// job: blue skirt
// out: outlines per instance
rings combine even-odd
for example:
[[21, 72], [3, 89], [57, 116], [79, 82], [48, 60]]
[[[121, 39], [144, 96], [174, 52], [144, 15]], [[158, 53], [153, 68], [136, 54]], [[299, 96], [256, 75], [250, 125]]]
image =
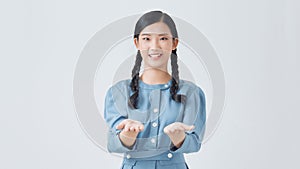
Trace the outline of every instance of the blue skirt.
[[166, 152], [159, 155], [151, 157], [143, 158], [135, 158], [125, 157], [123, 161], [121, 169], [188, 169], [188, 167], [185, 161], [184, 157], [182, 153], [176, 153]]

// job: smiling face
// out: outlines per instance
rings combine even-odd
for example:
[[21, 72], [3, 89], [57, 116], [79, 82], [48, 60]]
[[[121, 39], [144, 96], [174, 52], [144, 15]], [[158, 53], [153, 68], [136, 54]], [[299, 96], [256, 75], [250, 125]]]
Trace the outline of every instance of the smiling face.
[[144, 63], [144, 69], [155, 68], [155, 69], [159, 69], [165, 71], [167, 71], [167, 67], [168, 61], [172, 51], [173, 50], [177, 47], [178, 43], [178, 39], [177, 38], [173, 39], [171, 32], [169, 28], [165, 23], [161, 22], [157, 22], [146, 27], [140, 32], [139, 37], [138, 39], [134, 37], [134, 43], [138, 50], [140, 50]]

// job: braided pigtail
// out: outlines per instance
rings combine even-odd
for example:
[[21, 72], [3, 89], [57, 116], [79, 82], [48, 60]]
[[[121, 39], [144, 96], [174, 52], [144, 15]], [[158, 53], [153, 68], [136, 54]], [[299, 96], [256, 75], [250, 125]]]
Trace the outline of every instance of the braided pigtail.
[[186, 99], [186, 97], [185, 95], [181, 95], [177, 94], [177, 92], [179, 88], [179, 74], [178, 70], [177, 55], [177, 49], [173, 50], [172, 49], [171, 59], [172, 75], [172, 84], [170, 88], [170, 93], [173, 100], [177, 102], [185, 103]]
[[133, 95], [131, 95], [128, 101], [128, 104], [131, 108], [136, 109], [137, 109], [138, 102], [139, 88], [139, 73], [141, 65], [142, 59], [139, 49], [136, 56], [135, 64], [134, 67], [132, 71], [132, 79], [130, 85], [131, 90], [134, 92]]

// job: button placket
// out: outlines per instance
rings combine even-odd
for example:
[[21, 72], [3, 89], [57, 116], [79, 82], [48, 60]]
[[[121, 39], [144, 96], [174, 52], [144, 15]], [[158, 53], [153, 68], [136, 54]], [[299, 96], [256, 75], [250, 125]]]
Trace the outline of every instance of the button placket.
[[151, 106], [150, 107], [151, 111], [150, 115], [151, 119], [150, 123], [151, 127], [151, 135], [153, 137], [149, 140], [151, 144], [155, 147], [157, 146], [158, 142], [157, 136], [159, 131], [159, 115], [161, 94], [161, 90], [160, 89], [156, 89], [152, 91], [151, 92], [150, 98], [151, 97], [150, 101]]
[[159, 125], [155, 122], [153, 122], [152, 124], [152, 128], [153, 126], [154, 128], [158, 126]]
[[151, 114], [150, 113], [151, 120], [152, 122], [156, 120], [159, 116], [160, 112], [160, 108], [161, 94], [161, 90], [159, 89], [154, 89], [156, 90], [151, 91], [150, 100], [151, 108], [150, 106]]

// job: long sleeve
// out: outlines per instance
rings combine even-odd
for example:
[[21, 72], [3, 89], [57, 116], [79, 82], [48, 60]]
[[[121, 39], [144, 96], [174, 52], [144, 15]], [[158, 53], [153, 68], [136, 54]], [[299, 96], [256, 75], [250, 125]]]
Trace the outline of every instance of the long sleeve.
[[200, 150], [205, 131], [206, 113], [206, 102], [205, 95], [201, 88], [197, 87], [195, 91], [189, 96], [187, 97], [184, 114], [183, 121], [184, 124], [190, 125], [194, 125], [195, 127], [192, 131], [186, 132], [186, 136], [184, 141], [180, 148], [177, 149], [175, 146], [171, 145], [171, 151], [181, 153], [187, 153], [196, 152]]
[[123, 153], [134, 150], [136, 146], [129, 148], [124, 145], [123, 144], [119, 138], [118, 134], [122, 131], [121, 130], [117, 130], [116, 127], [119, 123], [125, 119], [127, 119], [126, 108], [121, 106], [125, 105], [124, 103], [120, 104], [117, 104], [115, 99], [121, 99], [122, 102], [126, 102], [126, 98], [120, 93], [123, 93], [116, 88], [109, 88], [109, 89], [106, 94], [105, 100], [104, 117], [105, 120], [108, 125], [109, 129], [108, 134], [108, 141], [107, 148], [109, 152], [122, 153]]

